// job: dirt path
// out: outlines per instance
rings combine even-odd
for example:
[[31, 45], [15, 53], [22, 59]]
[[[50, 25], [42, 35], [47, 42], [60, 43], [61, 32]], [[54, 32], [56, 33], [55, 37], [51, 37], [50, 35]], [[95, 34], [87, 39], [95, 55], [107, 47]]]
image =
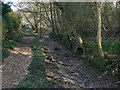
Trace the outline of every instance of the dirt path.
[[[74, 57], [72, 53], [68, 51], [62, 46], [57, 42], [49, 38], [49, 36], [45, 35], [47, 36], [43, 36], [43, 39], [42, 37], [41, 42], [43, 46], [44, 47], [43, 52], [48, 55], [47, 59], [44, 61], [46, 61], [47, 71], [48, 78], [47, 79], [51, 82], [53, 79], [57, 84], [57, 86], [50, 86], [52, 87], [56, 87], [73, 88], [105, 88], [113, 88], [117, 87], [117, 84], [111, 81], [109, 77], [108, 76], [100, 77], [100, 73], [99, 73], [91, 68], [87, 69], [83, 63], [82, 64], [82, 60], [76, 57]], [[56, 48], [57, 46], [57, 50]]]
[[18, 47], [15, 47], [13, 51], [12, 51], [10, 56], [9, 54], [9, 57], [4, 59], [2, 65], [2, 88], [15, 88], [18, 83], [23, 79], [28, 72], [27, 69], [32, 60], [31, 58], [32, 56], [31, 46], [33, 43], [34, 38], [31, 34], [30, 36], [30, 32], [31, 31], [27, 30], [25, 37], [24, 36], [22, 42], [18, 43]]
[[[100, 73], [99, 73], [91, 68], [86, 68], [84, 64], [83, 65], [82, 60], [77, 57], [74, 57], [72, 53], [71, 52], [67, 50], [57, 42], [49, 38], [49, 36], [45, 36], [45, 34], [41, 40], [42, 46], [44, 47], [43, 50], [44, 54], [47, 54], [46, 64], [47, 70], [47, 78], [51, 84], [50, 87], [55, 87], [60, 88], [58, 87], [71, 88], [109, 88], [113, 88], [117, 87], [117, 84], [113, 82], [106, 76], [100, 78]], [[2, 87], [5, 88], [15, 88], [18, 83], [25, 77], [28, 72], [28, 67], [30, 64], [32, 60], [31, 58], [32, 56], [31, 46], [33, 42], [34, 38], [33, 36], [29, 34], [29, 30], [28, 30], [25, 37], [24, 37], [22, 42], [20, 42], [18, 47], [15, 47], [11, 54], [8, 58], [4, 59], [2, 67], [3, 71], [2, 72]], [[52, 82], [53, 81], [57, 84], [52, 84]]]

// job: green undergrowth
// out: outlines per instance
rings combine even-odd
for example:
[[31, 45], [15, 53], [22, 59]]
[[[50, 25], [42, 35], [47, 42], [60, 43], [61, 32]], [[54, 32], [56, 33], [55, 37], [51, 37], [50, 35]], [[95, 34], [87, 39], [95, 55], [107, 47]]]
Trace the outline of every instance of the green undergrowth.
[[92, 41], [85, 44], [86, 53], [84, 57], [84, 61], [87, 62], [86, 67], [92, 67], [99, 71], [99, 72], [104, 73], [112, 77], [113, 79], [118, 78], [118, 72], [120, 71], [118, 67], [119, 67], [118, 56], [118, 54], [120, 51], [119, 49], [120, 45], [118, 42], [119, 41], [113, 40], [115, 41], [110, 40], [108, 41], [103, 41], [102, 43], [104, 54], [104, 58], [101, 58], [99, 54], [98, 49], [97, 43], [96, 41]]
[[[107, 72], [106, 74], [110, 76], [114, 79], [114, 78], [118, 78], [119, 75], [118, 74], [119, 70], [120, 71], [118, 67], [120, 67], [117, 65], [120, 65], [118, 61], [118, 53], [120, 53], [120, 43], [117, 43], [120, 41], [116, 40], [103, 40], [102, 44], [105, 57], [103, 58], [101, 58], [99, 54], [97, 42], [94, 40], [92, 41], [84, 41], [83, 45], [85, 49], [85, 54], [83, 58], [83, 60], [85, 63], [87, 68], [91, 67], [97, 70], [102, 73]], [[75, 51], [74, 47], [78, 46], [77, 45], [76, 41], [74, 41], [72, 42], [73, 46], [73, 48], [71, 49], [69, 41], [68, 42], [67, 37], [64, 36], [66, 35], [59, 34], [61, 35], [57, 35], [57, 36], [52, 33], [50, 33], [50, 37], [57, 41], [61, 44], [67, 48], [65, 49], [67, 49], [73, 52], [74, 53], [75, 53], [74, 49]]]
[[15, 35], [14, 35], [9, 38], [6, 38], [3, 42], [2, 40], [1, 46], [2, 44], [2, 59], [6, 58], [10, 53], [11, 52], [7, 49], [13, 50], [16, 45], [17, 47], [17, 43], [21, 41], [23, 36], [24, 36], [24, 32], [22, 31], [20, 31], [20, 32]]
[[41, 51], [42, 47], [42, 46], [40, 42], [40, 38], [38, 37], [39, 36], [35, 37], [34, 43], [31, 47], [31, 48], [33, 52], [32, 60], [33, 59], [29, 67], [28, 68], [28, 73], [26, 77], [17, 85], [17, 88], [46, 88], [48, 87], [47, 83], [48, 85], [48, 80], [46, 78], [46, 70], [45, 61], [44, 61], [46, 57], [46, 56], [42, 54], [42, 49]]
[[62, 45], [68, 50], [69, 50], [74, 53], [75, 49], [75, 48], [77, 45], [76, 41], [72, 42], [73, 46], [73, 48], [71, 48], [70, 43], [67, 38], [68, 37], [62, 34], [56, 35], [52, 33], [49, 33], [50, 37], [61, 44]]
[[[110, 40], [108, 41], [103, 41], [102, 44], [104, 53], [105, 52], [111, 54], [118, 54], [119, 51], [120, 53], [120, 47], [119, 49], [120, 45], [120, 42], [119, 44], [117, 40]], [[89, 48], [87, 49], [97, 51], [98, 49], [97, 42], [95, 41], [91, 41], [93, 42], [89, 42], [88, 46], [89, 44]]]

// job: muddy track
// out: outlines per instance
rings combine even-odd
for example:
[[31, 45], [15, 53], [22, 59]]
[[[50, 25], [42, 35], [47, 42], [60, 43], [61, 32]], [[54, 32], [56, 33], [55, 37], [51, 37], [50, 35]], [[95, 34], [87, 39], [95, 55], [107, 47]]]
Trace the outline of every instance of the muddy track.
[[19, 42], [17, 47], [14, 47], [14, 49], [8, 57], [3, 60], [2, 67], [2, 88], [15, 88], [18, 83], [27, 75], [28, 71], [28, 69], [27, 71], [28, 67], [32, 60], [31, 58], [32, 56], [31, 45], [33, 44], [34, 38], [30, 33], [30, 32], [31, 31], [27, 30], [26, 34], [23, 38], [23, 39], [20, 43]]
[[[88, 69], [82, 61], [82, 59], [77, 58], [79, 57], [74, 57], [72, 53], [64, 48], [64, 47], [57, 42], [49, 38], [49, 36], [43, 36], [43, 39], [42, 37], [41, 42], [44, 48], [43, 52], [49, 56], [49, 57], [46, 61], [47, 71], [48, 79], [51, 83], [51, 80], [55, 80], [57, 84], [56, 86], [53, 85], [53, 87], [58, 87], [71, 88], [116, 88], [117, 86], [117, 84], [115, 82], [111, 81], [110, 77], [106, 76], [102, 77], [98, 77], [101, 75], [100, 73], [96, 71], [91, 68]], [[62, 84], [56, 81], [61, 80], [59, 79], [63, 80]], [[57, 46], [57, 50], [56, 48]]]

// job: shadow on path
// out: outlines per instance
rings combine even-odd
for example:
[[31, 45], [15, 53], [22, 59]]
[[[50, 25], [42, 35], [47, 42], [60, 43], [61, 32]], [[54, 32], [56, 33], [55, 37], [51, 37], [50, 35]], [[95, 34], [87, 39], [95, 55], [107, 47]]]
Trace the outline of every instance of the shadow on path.
[[26, 34], [23, 38], [21, 42], [19, 42], [17, 47], [14, 47], [14, 49], [8, 57], [4, 59], [4, 62], [2, 64], [2, 88], [15, 88], [18, 83], [28, 74], [28, 69], [27, 71], [29, 64], [30, 66], [31, 61], [32, 61], [31, 57], [32, 57], [31, 45], [33, 44], [34, 38], [30, 33], [30, 31], [28, 30], [26, 30]]
[[57, 83], [56, 86], [50, 86], [52, 87], [56, 87], [73, 88], [113, 88], [117, 87], [117, 84], [113, 83], [108, 76], [106, 76], [99, 78], [100, 75], [101, 74], [91, 68], [89, 68], [89, 69], [85, 67], [84, 63], [82, 63], [82, 60], [77, 57], [74, 57], [71, 52], [67, 50], [61, 45], [57, 42], [49, 38], [50, 37], [46, 35], [45, 34], [41, 40], [40, 40], [42, 44], [43, 47], [43, 51], [45, 55], [46, 53], [48, 57], [47, 58], [45, 61], [46, 61], [47, 71], [48, 78], [47, 78], [51, 83], [51, 81], [55, 81]]

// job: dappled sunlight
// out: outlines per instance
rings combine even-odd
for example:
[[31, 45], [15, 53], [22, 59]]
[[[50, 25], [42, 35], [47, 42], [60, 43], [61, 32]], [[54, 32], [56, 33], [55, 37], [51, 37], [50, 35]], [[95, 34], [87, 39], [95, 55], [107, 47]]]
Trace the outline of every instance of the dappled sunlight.
[[48, 69], [46, 71], [48, 76], [54, 76], [55, 74]]
[[20, 48], [16, 47], [15, 46], [14, 51], [11, 51], [11, 54], [17, 54], [28, 55], [32, 55], [32, 53], [28, 51], [32, 51], [31, 50], [27, 51], [23, 50], [21, 52]]
[[50, 81], [53, 79], [49, 77], [48, 78], [47, 76], [47, 80]]
[[[64, 83], [75, 84], [74, 80], [71, 79], [71, 76], [66, 73], [64, 70], [61, 69], [65, 66], [62, 65], [64, 63], [60, 61], [57, 61], [53, 58], [54, 59], [54, 62], [50, 60], [47, 59], [45, 59], [45, 62], [48, 63], [48, 65], [50, 65], [51, 67], [47, 68], [46, 72], [47, 72], [47, 75], [48, 76], [47, 79], [49, 81], [55, 80], [57, 83], [59, 79], [63, 80]], [[57, 66], [57, 68], [55, 66]], [[51, 68], [51, 67], [53, 67]], [[54, 68], [52, 69], [52, 68]], [[51, 64], [51, 65], [50, 64]]]
[[15, 51], [11, 51], [11, 54], [19, 54], [19, 52]]
[[64, 63], [60, 61], [56, 61], [60, 64], [62, 64]]
[[76, 83], [72, 80], [66, 77], [62, 77], [64, 81], [70, 83], [74, 84]]
[[[82, 2], [73, 3], [55, 2], [35, 2], [37, 1], [31, 2], [15, 2], [15, 0], [2, 0], [1, 7], [2, 11], [2, 15], [0, 15], [2, 22], [2, 33], [0, 36], [2, 35], [2, 43], [0, 43], [0, 50], [2, 51], [2, 55], [3, 67], [3, 86], [1, 87], [8, 88], [16, 88], [16, 86], [19, 88], [48, 88], [49, 85], [51, 89], [52, 88], [110, 88], [117, 87], [117, 84], [120, 83], [119, 79], [115, 79], [120, 76], [118, 72], [120, 71], [118, 63], [119, 57], [118, 53], [120, 44], [119, 43], [119, 30], [118, 17], [120, 6], [118, 0], [108, 1], [106, 4], [105, 0], [103, 2], [97, 1], [99, 2], [90, 2], [86, 3]], [[0, 68], [0, 74], [1, 72], [1, 66]], [[20, 84], [17, 86], [18, 82]]]
[[32, 55], [32, 53], [28, 52], [24, 52], [20, 51], [18, 52], [24, 55]]
[[43, 42], [42, 38], [40, 41], [41, 42]]
[[[53, 52], [55, 52], [54, 47], [55, 47], [56, 43], [55, 42], [51, 42], [49, 43], [48, 41], [47, 45], [43, 45], [42, 48], [43, 55], [46, 55], [46, 59], [45, 60], [47, 67], [46, 74], [47, 72], [47, 80], [50, 81], [54, 81], [60, 84], [62, 84], [62, 82], [65, 83], [69, 83], [65, 85], [68, 86], [69, 86], [70, 83], [70, 86], [76, 83], [75, 82], [73, 79], [75, 78], [71, 78], [71, 75], [67, 74], [66, 68], [67, 67], [63, 65], [65, 65], [63, 61], [59, 59], [62, 59], [60, 58], [57, 59], [56, 57], [58, 56]], [[45, 40], [46, 39], [41, 39], [42, 42], [40, 42], [44, 44]], [[49, 44], [53, 44], [54, 46], [51, 46], [50, 48]], [[47, 39], [50, 37], [43, 37]], [[60, 78], [61, 81], [59, 81]]]
[[[28, 74], [28, 69], [27, 71], [29, 64], [30, 66], [30, 64], [32, 60], [32, 59], [27, 58], [32, 56], [32, 53], [29, 51], [27, 50], [30, 50], [22, 47], [20, 48], [15, 48], [15, 51], [10, 52], [12, 53], [9, 57], [4, 59], [3, 66], [3, 74], [2, 72], [3, 76], [3, 83], [4, 87], [13, 87], [17, 85], [20, 81], [21, 80]], [[27, 57], [25, 56], [26, 54], [27, 56]]]
[[[48, 75], [47, 80], [49, 80], [50, 81], [54, 79], [55, 80], [57, 81], [58, 79], [62, 79], [64, 83], [75, 84], [74, 80], [71, 79], [71, 76], [67, 75], [64, 71], [60, 70], [60, 67], [59, 69], [54, 71], [50, 70], [49, 71], [49, 67], [46, 71], [47, 73], [47, 77]], [[60, 66], [59, 64], [58, 66]]]
[[49, 60], [45, 59], [45, 62], [49, 63], [53, 63]]

